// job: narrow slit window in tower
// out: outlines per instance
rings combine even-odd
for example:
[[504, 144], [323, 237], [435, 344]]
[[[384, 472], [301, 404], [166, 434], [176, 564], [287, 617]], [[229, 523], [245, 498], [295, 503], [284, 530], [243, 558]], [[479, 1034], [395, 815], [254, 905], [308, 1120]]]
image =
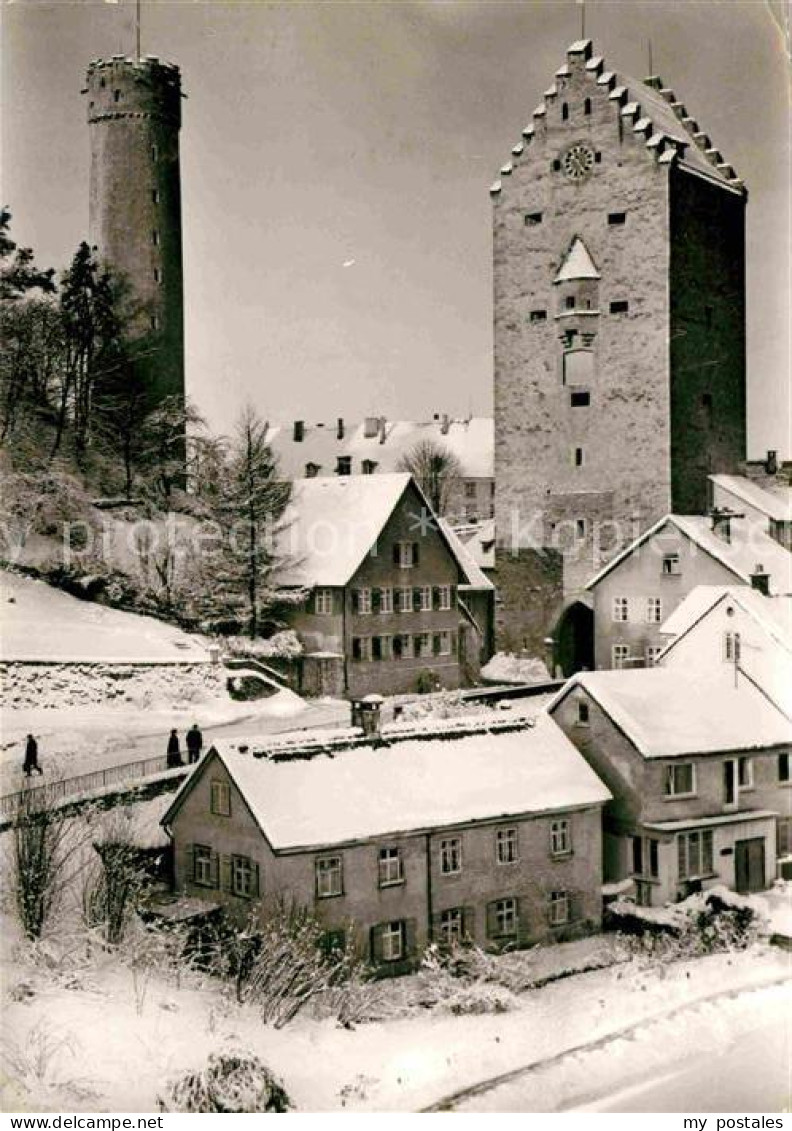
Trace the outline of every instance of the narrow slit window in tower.
[[562, 119], [566, 121], [569, 116], [569, 108], [568, 103], [564, 102], [561, 107], [562, 111]]
[[157, 205], [160, 201], [159, 189], [153, 189], [151, 194], [152, 198], [152, 203]]
[[584, 114], [588, 116], [591, 112], [592, 106], [591, 99], [587, 97], [584, 101]]
[[152, 244], [155, 246], [159, 246], [160, 240], [159, 232], [156, 230], [152, 230]]
[[121, 99], [121, 94], [120, 90], [117, 89], [113, 91], [114, 102], [118, 103]]
[[574, 466], [578, 467], [582, 467], [584, 462], [584, 455], [582, 447], [578, 447], [574, 449]]

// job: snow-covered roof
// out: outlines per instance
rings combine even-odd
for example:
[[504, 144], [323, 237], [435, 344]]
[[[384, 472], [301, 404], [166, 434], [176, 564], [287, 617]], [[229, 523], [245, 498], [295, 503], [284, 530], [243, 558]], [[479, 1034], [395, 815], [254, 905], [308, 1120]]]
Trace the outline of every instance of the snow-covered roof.
[[775, 595], [792, 593], [792, 555], [764, 531], [756, 529], [756, 525], [740, 518], [731, 518], [731, 540], [727, 542], [712, 530], [712, 519], [708, 517], [669, 514], [654, 524], [624, 550], [618, 554], [586, 584], [588, 589], [593, 588], [641, 546], [668, 526], [674, 527], [693, 543], [723, 565], [741, 581], [749, 584], [757, 565], [761, 565], [769, 577], [769, 589]]
[[293, 424], [283, 424], [270, 427], [266, 438], [278, 460], [280, 474], [285, 478], [296, 479], [305, 475], [306, 464], [313, 463], [320, 468], [319, 475], [335, 475], [337, 458], [349, 456], [353, 475], [361, 473], [363, 461], [375, 462], [374, 474], [398, 471], [401, 459], [419, 443], [427, 440], [453, 453], [461, 463], [463, 478], [492, 478], [494, 463], [494, 427], [492, 417], [471, 417], [465, 419], [417, 421], [389, 421], [383, 418], [374, 426], [367, 428], [365, 422], [344, 422], [344, 436], [339, 440], [335, 423], [326, 425], [304, 422], [301, 440], [295, 440]]
[[583, 279], [599, 279], [601, 276], [584, 242], [579, 236], [575, 236], [554, 279], [554, 283]]
[[416, 493], [415, 537], [419, 537], [423, 528], [422, 511], [434, 522], [461, 570], [463, 583], [475, 588], [492, 589], [491, 584], [443, 521], [433, 519], [428, 503], [408, 473], [298, 479], [293, 486], [293, 494], [277, 538], [277, 554], [283, 561], [275, 576], [278, 586], [345, 586], [352, 578], [368, 554], [373, 551], [385, 525], [410, 485]]
[[455, 524], [454, 530], [477, 565], [483, 570], [495, 568], [495, 527], [494, 518], [483, 522], [464, 524]]
[[713, 609], [725, 600], [738, 605], [764, 628], [786, 650], [792, 652], [792, 596], [766, 596], [749, 586], [724, 587], [720, 586], [697, 586], [685, 598], [661, 626], [661, 633], [674, 638], [665, 651], [669, 651], [680, 640], [684, 637]]
[[[606, 802], [612, 796], [553, 720], [541, 714], [533, 726], [496, 733], [481, 731], [456, 737], [413, 738], [386, 746], [368, 745], [311, 758], [277, 762], [240, 752], [231, 742], [219, 742], [213, 747], [274, 850], [287, 851], [345, 844], [375, 837], [596, 805]], [[191, 784], [210, 762], [208, 757], [182, 787], [165, 818], [170, 822]]]
[[686, 671], [656, 667], [633, 670], [613, 670], [579, 673], [571, 679], [548, 706], [550, 713], [577, 687], [583, 688], [645, 758], [662, 758], [740, 750], [762, 749], [792, 742], [792, 723], [764, 694], [745, 678], [738, 678], [736, 686], [725, 688], [721, 680], [693, 677]]
[[708, 476], [712, 482], [745, 503], [753, 507], [774, 521], [792, 522], [792, 489], [789, 485], [779, 484], [769, 487], [755, 482], [744, 476], [721, 474]]

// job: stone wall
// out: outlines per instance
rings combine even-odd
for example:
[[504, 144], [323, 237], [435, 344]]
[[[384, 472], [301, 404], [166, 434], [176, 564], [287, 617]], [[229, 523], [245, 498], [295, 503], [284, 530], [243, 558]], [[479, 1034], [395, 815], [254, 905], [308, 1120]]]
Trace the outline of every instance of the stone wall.
[[221, 665], [206, 664], [42, 663], [0, 662], [0, 694], [5, 708], [61, 708], [116, 704], [125, 704], [145, 707], [166, 699], [175, 707], [226, 693], [225, 683], [228, 673]]

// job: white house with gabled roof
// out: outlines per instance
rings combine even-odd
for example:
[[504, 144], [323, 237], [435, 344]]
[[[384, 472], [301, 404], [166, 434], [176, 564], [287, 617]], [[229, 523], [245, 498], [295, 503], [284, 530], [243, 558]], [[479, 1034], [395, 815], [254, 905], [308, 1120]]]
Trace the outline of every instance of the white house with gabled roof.
[[173, 841], [175, 887], [180, 894], [222, 905], [234, 916], [265, 915], [271, 900], [282, 896], [312, 912], [331, 937], [353, 924], [361, 949], [377, 964], [396, 974], [415, 965], [428, 942], [451, 943], [467, 937], [490, 949], [569, 937], [598, 928], [601, 915], [601, 809], [611, 794], [551, 718], [541, 713], [534, 722], [468, 719], [387, 727], [377, 739], [350, 732], [283, 740], [216, 742], [182, 785], [162, 820]]
[[685, 598], [698, 586], [751, 586], [775, 596], [792, 594], [792, 556], [759, 525], [720, 511], [708, 516], [666, 515], [617, 555], [586, 584], [593, 597], [596, 669], [641, 667], [653, 664], [667, 642], [661, 627]]
[[760, 525], [772, 537], [788, 550], [792, 550], [792, 488], [788, 483], [781, 483], [773, 477], [765, 476], [762, 483], [743, 475], [715, 474], [709, 477], [713, 507], [728, 508], [744, 514], [747, 519]]
[[658, 906], [719, 882], [742, 892], [763, 890], [775, 879], [778, 857], [789, 851], [788, 840], [791, 791], [790, 776], [792, 722], [752, 681], [742, 677], [728, 687], [717, 674], [659, 667], [645, 670], [582, 672], [572, 678], [548, 706], [548, 711], [614, 795], [604, 812], [604, 874], [606, 883], [632, 879], [639, 904]]

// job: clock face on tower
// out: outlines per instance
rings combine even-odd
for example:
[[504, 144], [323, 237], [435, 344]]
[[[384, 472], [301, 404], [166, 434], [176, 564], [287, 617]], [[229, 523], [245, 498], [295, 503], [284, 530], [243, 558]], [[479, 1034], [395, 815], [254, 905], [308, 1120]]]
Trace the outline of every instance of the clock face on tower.
[[594, 151], [587, 145], [580, 143], [571, 146], [562, 159], [562, 167], [566, 176], [573, 180], [580, 180], [586, 177], [591, 171], [595, 162]]

